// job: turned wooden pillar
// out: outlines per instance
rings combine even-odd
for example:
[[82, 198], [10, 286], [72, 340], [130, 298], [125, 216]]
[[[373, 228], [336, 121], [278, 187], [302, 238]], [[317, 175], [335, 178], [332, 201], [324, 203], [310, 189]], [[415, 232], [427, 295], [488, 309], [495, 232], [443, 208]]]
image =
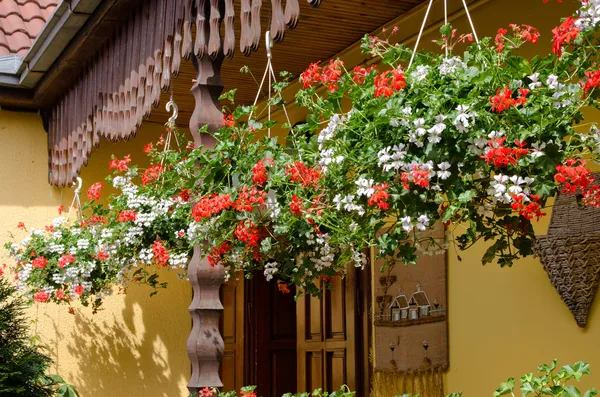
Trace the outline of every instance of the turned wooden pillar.
[[[192, 373], [188, 386], [189, 392], [197, 392], [205, 387], [223, 387], [219, 374], [219, 368], [224, 349], [224, 342], [219, 329], [219, 320], [223, 310], [219, 292], [224, 280], [225, 271], [222, 266], [212, 267], [206, 258], [201, 256], [201, 248], [197, 246], [188, 267], [188, 275], [193, 291], [193, 299], [189, 309], [192, 319], [192, 329], [187, 344], [187, 350], [192, 366]], [[190, 122], [190, 129], [197, 144], [202, 144], [206, 147], [214, 147], [214, 141], [211, 137], [197, 132], [204, 125], [209, 125], [209, 131], [216, 131], [223, 120], [218, 99], [223, 89], [220, 77], [222, 58], [214, 59], [207, 57], [199, 60], [194, 58], [194, 63], [197, 73], [196, 82], [191, 90], [195, 98], [195, 107]]]

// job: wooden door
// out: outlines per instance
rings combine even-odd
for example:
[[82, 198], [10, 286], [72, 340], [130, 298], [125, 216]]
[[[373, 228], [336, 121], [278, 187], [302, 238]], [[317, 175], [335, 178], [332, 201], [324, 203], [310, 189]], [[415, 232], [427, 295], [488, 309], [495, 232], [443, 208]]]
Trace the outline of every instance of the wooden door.
[[224, 350], [220, 368], [220, 376], [224, 385], [222, 390], [227, 391], [239, 390], [243, 386], [244, 360], [244, 279], [243, 274], [239, 274], [237, 277], [233, 277], [226, 283], [221, 286], [220, 296], [224, 309], [220, 322], [220, 331], [224, 341]]
[[343, 385], [347, 385], [352, 390], [363, 391], [363, 354], [358, 343], [362, 344], [362, 309], [359, 276], [355, 268], [350, 268], [345, 278], [334, 281], [329, 289], [324, 290], [321, 298], [304, 296], [299, 299], [297, 305], [297, 337], [298, 373], [298, 392], [309, 392], [318, 388], [331, 392], [338, 389]]
[[245, 284], [246, 304], [246, 384], [257, 385], [257, 394], [263, 397], [279, 397], [288, 392], [296, 393], [297, 367], [296, 344], [296, 304], [294, 298], [294, 290], [289, 294], [282, 294], [278, 289], [275, 281], [267, 282], [262, 274], [257, 274], [251, 279], [247, 280]]

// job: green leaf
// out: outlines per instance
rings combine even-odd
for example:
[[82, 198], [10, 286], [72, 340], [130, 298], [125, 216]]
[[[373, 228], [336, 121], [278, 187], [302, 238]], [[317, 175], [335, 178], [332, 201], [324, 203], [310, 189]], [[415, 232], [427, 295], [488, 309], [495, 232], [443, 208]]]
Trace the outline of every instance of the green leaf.
[[458, 198], [459, 202], [463, 203], [467, 203], [473, 200], [474, 194], [472, 190], [469, 190], [460, 194]]
[[566, 386], [562, 389], [564, 389], [564, 392], [563, 396], [566, 397], [582, 397], [578, 388], [572, 385], [569, 386]]
[[510, 378], [505, 382], [501, 383], [499, 388], [494, 392], [494, 397], [497, 397], [513, 393], [515, 386], [515, 380], [514, 378]]

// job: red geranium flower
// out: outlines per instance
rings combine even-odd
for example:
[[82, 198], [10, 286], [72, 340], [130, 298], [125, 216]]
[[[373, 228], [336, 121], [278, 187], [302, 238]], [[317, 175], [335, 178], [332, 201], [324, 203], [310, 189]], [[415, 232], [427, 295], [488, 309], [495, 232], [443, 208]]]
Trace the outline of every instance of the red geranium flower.
[[111, 170], [115, 169], [119, 172], [121, 172], [126, 171], [129, 167], [129, 165], [128, 165], [131, 161], [130, 155], [127, 155], [121, 160], [114, 158], [109, 162], [109, 169]]
[[109, 254], [102, 250], [100, 250], [99, 252], [98, 250], [97, 256], [98, 260], [103, 261], [109, 259]]
[[233, 120], [233, 115], [223, 115], [223, 121], [220, 126], [231, 127], [235, 126], [236, 123], [234, 119]]
[[103, 187], [104, 186], [102, 182], [97, 182], [90, 187], [87, 192], [88, 200], [100, 200], [101, 194]]
[[38, 291], [34, 296], [34, 301], [36, 302], [43, 303], [48, 302], [49, 298], [50, 298], [50, 294], [45, 291]]
[[302, 201], [298, 196], [294, 195], [290, 204], [290, 210], [293, 214], [298, 216], [302, 215], [303, 206]]
[[79, 296], [83, 295], [83, 294], [85, 291], [84, 287], [80, 285], [78, 285], [73, 289], [74, 293], [78, 295]]
[[569, 44], [576, 39], [580, 32], [575, 24], [576, 20], [570, 15], [563, 23], [557, 27], [553, 29], [553, 45], [552, 52], [556, 54], [560, 58], [562, 55], [562, 49], [565, 44]]
[[137, 219], [137, 215], [138, 213], [134, 210], [122, 210], [119, 214], [117, 218], [118, 223], [119, 222], [125, 222], [134, 221]]
[[288, 289], [288, 284], [278, 279], [277, 284], [279, 291], [283, 293], [283, 294], [287, 294], [291, 292], [289, 288]]
[[35, 268], [43, 269], [47, 266], [48, 262], [48, 260], [44, 257], [36, 257], [32, 262], [32, 266]]
[[153, 149], [153, 145], [150, 141], [150, 143], [147, 143], [144, 147], [144, 149], [143, 149], [145, 153], [151, 153]]
[[142, 185], [146, 185], [153, 181], [154, 181], [158, 180], [161, 174], [164, 170], [163, 166], [159, 164], [150, 167], [143, 173], [142, 178]]
[[61, 269], [71, 263], [74, 263], [75, 259], [75, 257], [70, 253], [69, 253], [61, 256], [58, 261], [58, 265]]
[[161, 241], [157, 239], [152, 245], [153, 258], [156, 264], [160, 266], [166, 267], [168, 265], [168, 261], [170, 257], [169, 251], [166, 249]]

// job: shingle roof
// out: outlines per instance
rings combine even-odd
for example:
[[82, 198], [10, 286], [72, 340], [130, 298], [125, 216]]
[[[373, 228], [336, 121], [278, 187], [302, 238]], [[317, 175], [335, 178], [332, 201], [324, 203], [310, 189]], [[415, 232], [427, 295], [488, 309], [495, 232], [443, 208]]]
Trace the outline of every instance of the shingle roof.
[[24, 56], [32, 45], [35, 39], [56, 7], [63, 0], [0, 0], [0, 56], [4, 56], [14, 54]]

